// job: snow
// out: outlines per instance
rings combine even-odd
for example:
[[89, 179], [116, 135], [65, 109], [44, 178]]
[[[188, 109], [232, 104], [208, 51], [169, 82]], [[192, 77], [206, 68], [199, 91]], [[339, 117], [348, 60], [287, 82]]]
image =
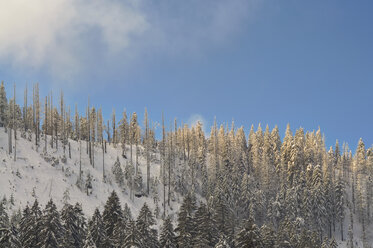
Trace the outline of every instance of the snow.
[[[10, 206], [10, 211], [22, 209], [27, 205], [32, 205], [35, 199], [33, 195], [33, 190], [43, 208], [51, 198], [60, 210], [63, 205], [63, 194], [68, 189], [70, 198], [69, 202], [73, 204], [77, 202], [81, 203], [84, 212], [90, 217], [97, 206], [102, 211], [108, 197], [110, 193], [115, 189], [120, 199], [122, 208], [127, 203], [131, 210], [133, 216], [136, 217], [145, 201], [153, 212], [155, 205], [152, 197], [134, 197], [134, 201], [130, 200], [130, 190], [125, 179], [125, 186], [121, 188], [116, 184], [111, 169], [118, 156], [123, 170], [130, 157], [129, 148], [126, 152], [127, 160], [121, 156], [121, 147], [107, 144], [107, 152], [105, 155], [105, 172], [107, 183], [103, 182], [103, 177], [102, 150], [101, 146], [95, 146], [94, 156], [95, 160], [95, 168], [90, 165], [88, 154], [86, 152], [86, 142], [82, 141], [81, 145], [82, 149], [82, 168], [83, 174], [82, 178], [86, 178], [87, 173], [90, 173], [93, 178], [92, 184], [93, 188], [92, 194], [88, 196], [83, 188], [81, 191], [76, 185], [79, 175], [79, 142], [73, 140], [69, 140], [71, 147], [71, 159], [68, 158], [68, 146], [66, 146], [66, 153], [67, 161], [65, 164], [60, 161], [64, 154], [62, 143], [59, 142], [58, 149], [52, 148], [48, 143], [47, 152], [48, 155], [59, 159], [59, 164], [53, 167], [50, 162], [46, 162], [43, 157], [44, 141], [44, 136], [41, 137], [40, 145], [36, 151], [34, 135], [32, 141], [22, 138], [18, 131], [17, 144], [17, 152], [16, 163], [12, 154], [8, 154], [8, 135], [5, 131], [1, 126], [0, 131], [0, 197], [5, 196], [8, 200], [13, 194], [15, 201], [14, 206]], [[144, 156], [139, 156], [139, 167], [143, 176], [143, 188], [146, 189], [146, 162]], [[173, 215], [179, 208], [182, 198], [176, 193], [176, 201], [171, 203], [168, 214]], [[151, 163], [150, 167], [151, 171], [151, 177], [159, 177], [160, 167], [160, 163]], [[163, 196], [161, 183], [158, 187], [158, 195]], [[160, 199], [159, 204], [160, 209], [163, 209], [162, 202]], [[48, 135], [47, 139], [49, 144], [51, 139]]]
[[[58, 158], [60, 164], [53, 166], [51, 162], [46, 162], [43, 155], [44, 143], [44, 136], [41, 136], [40, 147], [36, 148], [33, 134], [32, 141], [22, 138], [19, 131], [17, 142], [17, 157], [15, 163], [13, 155], [8, 153], [8, 135], [3, 127], [0, 127], [0, 197], [5, 197], [9, 200], [12, 194], [14, 199], [14, 206], [8, 203], [9, 213], [22, 209], [27, 205], [32, 205], [36, 196], [43, 209], [51, 197], [60, 210], [64, 203], [63, 197], [65, 190], [69, 191], [70, 203], [81, 202], [84, 213], [90, 218], [97, 206], [102, 212], [108, 197], [113, 190], [117, 192], [123, 208], [126, 202], [131, 209], [132, 215], [136, 218], [145, 201], [154, 213], [155, 206], [152, 196], [130, 199], [130, 191], [127, 180], [122, 188], [116, 183], [111, 170], [118, 156], [123, 171], [130, 157], [129, 145], [127, 145], [126, 155], [128, 159], [123, 158], [120, 144], [116, 148], [111, 144], [107, 144], [107, 152], [105, 156], [105, 168], [106, 182], [103, 183], [102, 146], [95, 146], [95, 168], [90, 164], [85, 141], [81, 141], [82, 153], [82, 166], [84, 180], [89, 172], [93, 178], [92, 184], [93, 188], [92, 193], [88, 197], [84, 189], [79, 189], [76, 184], [79, 177], [79, 142], [70, 139], [72, 159], [68, 158], [68, 146], [66, 146], [66, 163], [60, 162], [64, 154], [62, 143], [58, 142], [58, 150], [48, 145], [48, 156]], [[350, 213], [348, 207], [345, 211], [344, 235], [345, 241], [341, 241], [339, 225], [336, 225], [335, 237], [339, 247], [347, 247], [348, 229], [350, 222]], [[357, 215], [353, 215], [354, 221], [354, 247], [363, 247], [362, 240], [362, 230]], [[176, 214], [183, 198], [175, 192], [175, 201], [171, 201], [171, 207], [167, 209], [174, 222], [176, 221]], [[139, 155], [139, 165], [143, 178], [143, 189], [146, 190], [146, 163], [144, 155]], [[160, 162], [151, 162], [151, 177], [159, 177], [160, 167]], [[163, 186], [158, 184], [159, 208], [163, 211]], [[366, 229], [367, 240], [373, 241], [372, 224]], [[157, 224], [158, 230], [162, 223], [158, 219]], [[350, 188], [348, 187], [347, 196], [351, 196]], [[155, 154], [157, 161], [159, 161], [159, 154]], [[52, 137], [47, 136], [49, 143]]]

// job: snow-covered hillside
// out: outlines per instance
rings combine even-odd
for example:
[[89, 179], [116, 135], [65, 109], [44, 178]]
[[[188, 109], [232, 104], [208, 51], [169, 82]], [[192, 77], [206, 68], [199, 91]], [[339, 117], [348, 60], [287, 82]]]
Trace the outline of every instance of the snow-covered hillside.
[[[158, 195], [159, 199], [163, 199], [163, 188], [161, 182], [153, 187], [149, 196], [135, 196], [133, 201], [130, 196], [130, 183], [125, 179], [123, 187], [117, 184], [112, 169], [118, 158], [124, 172], [130, 157], [130, 150], [127, 146], [126, 156], [122, 156], [122, 149], [119, 145], [115, 147], [107, 143], [107, 152], [104, 157], [104, 168], [103, 167], [103, 155], [101, 146], [95, 146], [94, 155], [94, 168], [90, 163], [85, 141], [79, 142], [70, 139], [71, 153], [71, 158], [69, 158], [69, 149], [67, 145], [65, 152], [60, 141], [57, 149], [50, 146], [51, 137], [47, 136], [48, 145], [46, 154], [44, 150], [45, 139], [42, 134], [40, 144], [36, 149], [33, 133], [29, 133], [22, 137], [18, 132], [16, 144], [16, 161], [14, 161], [14, 153], [8, 154], [8, 135], [4, 128], [0, 127], [0, 199], [7, 199], [6, 206], [9, 214], [22, 209], [27, 205], [31, 205], [36, 198], [43, 208], [51, 198], [60, 210], [66, 200], [73, 204], [77, 202], [82, 204], [83, 210], [88, 217], [92, 216], [94, 211], [97, 207], [102, 211], [107, 200], [112, 191], [116, 191], [123, 207], [126, 203], [130, 208], [133, 215], [137, 216], [145, 201], [153, 212], [157, 206], [154, 201], [154, 196]], [[350, 209], [346, 207], [343, 228], [345, 241], [341, 242], [340, 226], [336, 224], [336, 229], [333, 235], [339, 247], [348, 247], [347, 242], [349, 234], [350, 216], [353, 216], [353, 230], [354, 247], [363, 247], [362, 236], [362, 227], [357, 214], [350, 214]], [[177, 225], [176, 214], [179, 210], [182, 197], [177, 193], [173, 193], [171, 204], [166, 211]], [[150, 168], [151, 178], [158, 178], [160, 173], [160, 154], [154, 153]], [[143, 189], [146, 190], [146, 162], [143, 152], [139, 152], [139, 170], [143, 176]], [[92, 191], [88, 196], [84, 185], [88, 175], [92, 175]], [[368, 243], [373, 240], [372, 223], [367, 225], [366, 236]], [[80, 154], [82, 166], [82, 186], [78, 187], [77, 183], [79, 178]], [[351, 189], [348, 185], [346, 189], [347, 200], [351, 199]], [[159, 219], [156, 224], [158, 228], [162, 225], [163, 221]], [[157, 205], [163, 211], [162, 200]], [[103, 178], [103, 172], [105, 167], [105, 182]]]
[[[43, 207], [52, 198], [59, 209], [63, 206], [64, 198], [64, 194], [67, 190], [70, 199], [70, 203], [78, 202], [82, 204], [83, 210], [90, 217], [97, 206], [101, 211], [110, 193], [114, 190], [118, 193], [122, 206], [127, 203], [135, 217], [145, 201], [154, 212], [155, 206], [154, 201], [152, 196], [134, 197], [133, 202], [130, 198], [130, 189], [126, 180], [122, 188], [115, 182], [112, 167], [118, 157], [123, 171], [128, 160], [121, 156], [121, 149], [118, 145], [117, 149], [111, 145], [107, 144], [107, 152], [104, 157], [105, 167], [106, 182], [103, 182], [103, 166], [102, 151], [101, 147], [95, 147], [95, 168], [90, 165], [88, 154], [86, 152], [86, 142], [81, 142], [82, 169], [83, 173], [82, 177], [85, 181], [89, 173], [92, 177], [92, 194], [87, 195], [84, 188], [80, 189], [76, 184], [79, 177], [80, 146], [78, 142], [70, 140], [71, 148], [71, 158], [70, 160], [68, 148], [66, 145], [66, 163], [62, 162], [64, 156], [64, 152], [61, 144], [59, 144], [58, 150], [48, 145], [47, 152], [47, 156], [54, 161], [47, 162], [43, 153], [44, 145], [44, 137], [42, 137], [40, 148], [36, 149], [35, 143], [18, 135], [16, 161], [14, 162], [13, 154], [8, 154], [8, 135], [3, 128], [0, 128], [0, 197], [5, 197], [9, 200], [14, 198], [14, 206], [9, 203], [10, 211], [24, 208], [27, 204], [31, 205], [36, 197]], [[144, 157], [140, 155], [139, 160], [139, 168], [142, 172], [144, 190], [146, 187], [146, 165]], [[151, 169], [151, 177], [158, 177], [160, 170], [160, 164], [152, 162], [150, 167]], [[179, 207], [180, 196], [175, 196], [176, 201], [172, 202], [168, 212], [172, 215]], [[158, 195], [161, 196], [161, 187], [159, 184], [158, 189]], [[129, 158], [129, 149], [127, 149], [127, 157]], [[162, 208], [162, 203], [160, 202], [158, 207]], [[58, 160], [58, 164], [52, 162]], [[49, 135], [47, 140], [50, 141]]]

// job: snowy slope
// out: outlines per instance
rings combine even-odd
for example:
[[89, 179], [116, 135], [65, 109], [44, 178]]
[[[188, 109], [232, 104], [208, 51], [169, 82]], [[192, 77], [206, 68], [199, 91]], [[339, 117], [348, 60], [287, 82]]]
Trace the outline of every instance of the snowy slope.
[[[146, 202], [154, 212], [155, 207], [154, 202], [152, 197], [135, 197], [134, 201], [130, 200], [130, 190], [125, 180], [125, 186], [121, 188], [116, 184], [111, 169], [114, 164], [115, 160], [119, 157], [122, 169], [124, 169], [127, 159], [121, 157], [121, 147], [116, 148], [111, 145], [107, 145], [107, 152], [105, 155], [105, 173], [107, 177], [107, 183], [103, 182], [102, 169], [103, 171], [102, 152], [101, 147], [95, 147], [95, 168], [90, 165], [89, 158], [86, 152], [86, 143], [82, 141], [82, 163], [83, 179], [89, 172], [93, 177], [93, 190], [91, 195], [87, 196], [84, 190], [80, 190], [76, 185], [77, 180], [79, 176], [79, 142], [69, 140], [71, 147], [71, 159], [68, 158], [68, 147], [66, 147], [66, 152], [67, 162], [62, 164], [61, 159], [64, 153], [60, 142], [57, 150], [48, 145], [48, 155], [59, 159], [59, 164], [54, 166], [43, 158], [44, 137], [41, 138], [40, 146], [37, 151], [34, 143], [18, 135], [17, 146], [17, 159], [15, 163], [13, 160], [13, 154], [8, 155], [8, 135], [3, 128], [0, 128], [0, 198], [4, 196], [8, 199], [13, 195], [15, 202], [14, 206], [9, 206], [14, 210], [22, 209], [28, 204], [32, 204], [34, 200], [33, 190], [40, 204], [44, 207], [48, 200], [52, 198], [59, 209], [63, 206], [63, 196], [65, 191], [69, 190], [70, 203], [78, 202], [82, 204], [83, 210], [90, 217], [97, 206], [101, 211], [110, 193], [114, 190], [118, 193], [123, 208], [126, 202], [131, 209], [133, 215], [136, 216], [142, 205]], [[139, 156], [140, 169], [142, 170], [144, 190], [146, 186], [146, 165], [144, 157]], [[160, 163], [151, 163], [151, 177], [159, 177]], [[179, 207], [180, 196], [176, 195], [176, 201], [171, 203], [170, 209], [168, 213], [172, 215]], [[158, 194], [160, 198], [163, 194], [161, 184], [158, 187]], [[128, 148], [125, 155], [130, 158]], [[158, 206], [163, 209], [161, 201]], [[47, 137], [48, 143], [51, 137]]]
[[[81, 146], [83, 179], [89, 172], [93, 178], [93, 189], [92, 194], [88, 196], [84, 190], [79, 189], [76, 185], [79, 174], [79, 142], [70, 139], [72, 159], [68, 159], [68, 147], [66, 147], [66, 163], [60, 162], [64, 154], [61, 142], [57, 150], [48, 144], [48, 156], [58, 158], [59, 164], [53, 166], [51, 162], [46, 162], [43, 155], [44, 143], [44, 136], [41, 141], [37, 152], [34, 142], [23, 138], [18, 134], [17, 147], [17, 158], [15, 163], [13, 155], [8, 153], [8, 135], [3, 128], [0, 128], [0, 201], [4, 196], [9, 200], [13, 194], [14, 205], [8, 204], [9, 212], [24, 208], [27, 204], [31, 205], [36, 197], [43, 209], [49, 199], [53, 199], [59, 209], [63, 207], [63, 197], [65, 190], [69, 191], [70, 203], [78, 202], [82, 204], [83, 210], [89, 218], [97, 206], [102, 211], [108, 197], [113, 190], [117, 192], [123, 207], [126, 202], [131, 209], [132, 213], [135, 218], [145, 201], [154, 212], [155, 206], [152, 196], [139, 198], [135, 197], [134, 202], [130, 198], [130, 189], [126, 180], [124, 187], [119, 187], [115, 181], [112, 172], [112, 167], [118, 156], [123, 170], [128, 161], [121, 156], [121, 146], [116, 147], [108, 144], [105, 156], [105, 172], [107, 180], [103, 183], [102, 147], [95, 146], [95, 168], [90, 165], [88, 154], [86, 152], [86, 142], [82, 141]], [[358, 217], [354, 214], [354, 233], [355, 247], [363, 247], [361, 240], [362, 232]], [[175, 214], [178, 210], [182, 199], [180, 195], [176, 194], [175, 201], [171, 203], [171, 207], [167, 210], [170, 215], [176, 217]], [[146, 189], [146, 162], [144, 156], [140, 155], [139, 162], [143, 177], [143, 188]], [[151, 162], [151, 177], [159, 177], [160, 167], [159, 162]], [[339, 225], [337, 225], [335, 235], [339, 247], [347, 247], [347, 241], [342, 242], [340, 236]], [[350, 214], [347, 208], [344, 229], [345, 241], [348, 236], [348, 227], [350, 223]], [[163, 210], [162, 201], [163, 192], [161, 184], [158, 185], [159, 209]], [[372, 222], [367, 231], [367, 240], [373, 240], [373, 227]], [[127, 159], [130, 157], [129, 146], [126, 152]], [[349, 187], [346, 195], [350, 198], [351, 193]], [[157, 226], [161, 225], [162, 221], [158, 220]], [[154, 154], [159, 158], [160, 154]], [[49, 142], [51, 138], [47, 137]]]

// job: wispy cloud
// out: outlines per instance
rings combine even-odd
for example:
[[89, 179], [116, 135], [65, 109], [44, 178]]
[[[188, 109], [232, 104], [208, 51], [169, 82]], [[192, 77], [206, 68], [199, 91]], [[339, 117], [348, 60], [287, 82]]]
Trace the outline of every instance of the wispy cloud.
[[0, 59], [8, 61], [13, 67], [28, 67], [38, 69], [42, 68], [60, 76], [72, 74], [80, 70], [84, 60], [90, 53], [94, 53], [98, 45], [107, 52], [117, 52], [129, 46], [133, 37], [142, 33], [147, 29], [148, 25], [144, 16], [133, 1], [123, 1], [119, 2], [110, 0], [105, 1], [99, 0], [56, 0], [52, 1], [44, 0], [14, 0], [10, 1], [0, 0]]
[[148, 5], [144, 9], [153, 28], [148, 33], [153, 36], [152, 43], [163, 51], [175, 54], [189, 54], [185, 52], [192, 52], [193, 55], [203, 52], [207, 48], [222, 44], [231, 38], [241, 30], [245, 23], [249, 20], [257, 5], [257, 1], [247, 0], [233, 0], [229, 1], [223, 0], [207, 0], [203, 1], [197, 0], [182, 1], [164, 0], [159, 0], [156, 4]]
[[208, 123], [207, 121], [202, 115], [198, 114], [194, 114], [190, 116], [187, 122], [189, 127], [194, 126], [196, 126], [198, 122], [202, 124], [203, 130], [206, 134], [206, 127]]
[[228, 40], [239, 31], [256, 5], [256, 1], [238, 0], [210, 0], [202, 1], [196, 0], [184, 1], [162, 0], [156, 2], [143, 0], [56, 0], [52, 1], [44, 0], [0, 0], [0, 63], [18, 69], [27, 69], [33, 71], [40, 71], [65, 82], [78, 74], [87, 73], [101, 62], [116, 65], [120, 63], [127, 64], [128, 60], [142, 56], [144, 52], [156, 54], [160, 52], [174, 55], [199, 54], [210, 47], [221, 44]]

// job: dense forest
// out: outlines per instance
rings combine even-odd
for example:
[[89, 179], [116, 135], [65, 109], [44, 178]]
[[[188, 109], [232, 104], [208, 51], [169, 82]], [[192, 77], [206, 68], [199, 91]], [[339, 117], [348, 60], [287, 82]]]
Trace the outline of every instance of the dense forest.
[[[104, 120], [102, 109], [92, 106], [88, 99], [85, 113], [79, 113], [76, 105], [74, 112], [65, 103], [62, 91], [56, 101], [51, 93], [43, 98], [39, 96], [38, 84], [33, 85], [32, 100], [28, 99], [28, 88], [24, 89], [24, 97], [22, 107], [15, 101], [16, 90], [6, 93], [4, 83], [0, 84], [0, 126], [8, 135], [6, 151], [17, 161], [17, 142], [23, 139], [33, 143], [36, 148], [45, 158], [50, 150], [63, 149], [63, 160], [69, 160], [75, 151], [71, 149], [71, 142], [78, 142], [80, 147], [78, 157], [83, 153], [88, 154], [90, 166], [102, 168], [102, 181], [109, 184], [108, 175], [113, 175], [115, 183], [127, 191], [132, 202], [138, 197], [151, 197], [155, 204], [151, 206], [143, 205], [137, 216], [133, 216], [127, 204], [120, 201], [116, 191], [112, 192], [103, 209], [97, 208], [92, 216], [87, 216], [79, 203], [71, 204], [66, 195], [62, 209], [57, 209], [53, 198], [43, 207], [37, 201], [21, 210], [10, 213], [4, 206], [15, 199], [6, 196], [0, 203], [0, 247], [219, 247], [280, 247], [337, 247], [342, 241], [349, 247], [357, 247], [356, 238], [365, 247], [371, 247], [369, 236], [371, 231], [373, 192], [373, 147], [367, 148], [361, 138], [354, 154], [346, 143], [340, 144], [337, 140], [334, 147], [326, 148], [324, 136], [321, 131], [306, 131], [302, 128], [292, 131], [289, 124], [282, 139], [277, 126], [272, 129], [252, 126], [247, 133], [244, 127], [235, 127], [234, 123], [219, 125], [216, 120], [209, 133], [205, 133], [201, 122], [191, 127], [174, 119], [166, 122], [162, 115], [160, 124], [150, 120], [145, 108], [143, 124], [139, 123], [137, 113], [121, 113], [118, 118], [114, 110], [109, 120]], [[122, 151], [118, 154], [128, 162], [123, 167], [119, 162], [109, 166], [104, 163], [108, 145]], [[88, 195], [93, 189], [88, 175], [84, 175], [81, 160], [79, 177], [75, 185]], [[183, 198], [176, 215], [170, 214], [170, 203], [174, 201], [176, 193]], [[138, 168], [140, 158], [147, 162], [145, 176]], [[155, 163], [161, 164], [159, 173], [152, 175], [151, 165]], [[96, 152], [100, 151], [100, 162]], [[153, 190], [159, 186], [160, 192]]]

